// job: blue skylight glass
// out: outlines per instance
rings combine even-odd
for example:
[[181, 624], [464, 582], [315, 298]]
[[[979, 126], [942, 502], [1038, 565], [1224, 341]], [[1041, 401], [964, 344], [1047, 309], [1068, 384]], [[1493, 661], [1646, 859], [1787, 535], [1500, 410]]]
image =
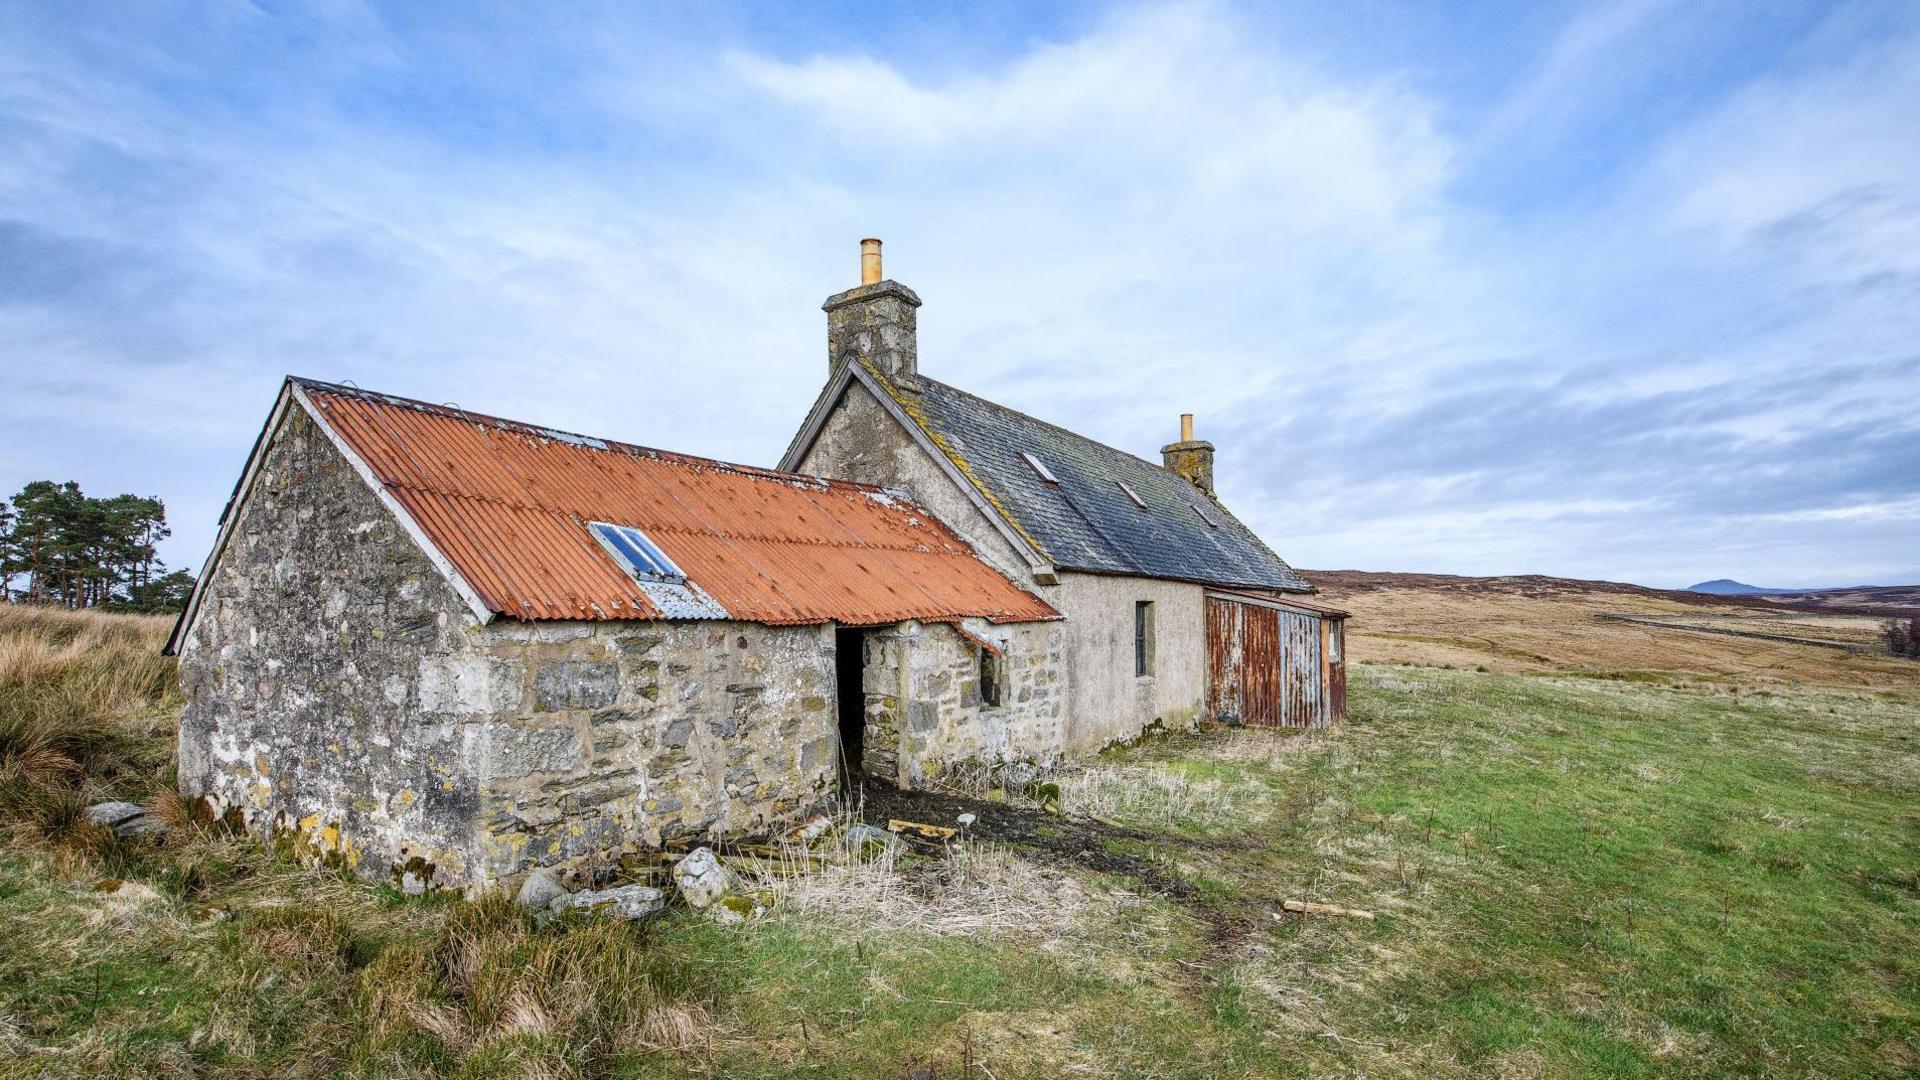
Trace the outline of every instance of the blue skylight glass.
[[686, 575], [642, 531], [634, 527], [598, 522], [589, 522], [590, 529], [602, 546], [636, 579], [677, 583], [685, 583]]

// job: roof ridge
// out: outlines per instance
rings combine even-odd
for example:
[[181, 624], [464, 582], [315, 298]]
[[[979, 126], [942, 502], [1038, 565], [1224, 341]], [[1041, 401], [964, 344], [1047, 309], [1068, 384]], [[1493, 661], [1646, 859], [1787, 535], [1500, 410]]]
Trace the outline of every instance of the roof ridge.
[[754, 478], [802, 482], [809, 486], [822, 489], [838, 487], [863, 492], [889, 494], [882, 486], [762, 467], [568, 431], [490, 414], [471, 411], [456, 405], [430, 402], [344, 384], [290, 375], [287, 381], [308, 390], [383, 404], [483, 426], [490, 423], [503, 429], [592, 449], [611, 451], [711, 467]]
[[[1218, 585], [1230, 583], [1291, 590], [1310, 587], [1286, 561], [1222, 501], [1177, 472], [1131, 452], [936, 379], [921, 377], [915, 418], [949, 457], [980, 458], [968, 475], [978, 485], [990, 481], [997, 490], [985, 492], [990, 502], [1039, 547], [1060, 549], [1054, 556], [1060, 568], [1180, 578], [1197, 551], [1174, 557], [1164, 550], [1146, 550], [1182, 534], [1199, 551], [1217, 552], [1225, 571], [1192, 578]], [[1156, 527], [1174, 530], [1142, 547], [1130, 513], [1122, 519], [1107, 516], [1106, 495], [1118, 495], [1113, 481], [1133, 481], [1155, 506], [1184, 504], [1200, 513], [1213, 528], [1194, 533], [1184, 520], [1156, 520]], [[1005, 451], [1023, 449], [1046, 459], [1062, 455], [1050, 465], [1059, 472], [1063, 461], [1082, 474], [1077, 483], [1061, 471], [1062, 480], [1043, 484], [1053, 495], [1041, 502], [1025, 472]], [[969, 440], [984, 432], [992, 446], [957, 448], [951, 440]]]
[[1005, 413], [1128, 457], [1146, 467], [1164, 472], [1169, 476], [1184, 480], [1183, 476], [1132, 452], [1067, 428], [937, 379], [919, 375], [921, 381], [935, 384], [944, 389]]

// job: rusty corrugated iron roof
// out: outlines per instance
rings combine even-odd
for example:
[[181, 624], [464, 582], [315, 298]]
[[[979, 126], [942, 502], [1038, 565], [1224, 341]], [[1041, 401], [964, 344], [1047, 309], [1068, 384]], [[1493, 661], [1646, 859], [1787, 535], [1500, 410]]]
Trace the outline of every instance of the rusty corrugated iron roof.
[[[323, 423], [353, 450], [488, 608], [506, 616], [534, 620], [717, 617], [774, 624], [839, 623], [861, 625], [974, 616], [1005, 622], [1059, 618], [1058, 613], [982, 561], [965, 542], [927, 511], [877, 488], [731, 464], [566, 433], [339, 385], [293, 379]], [[588, 529], [590, 521], [637, 527], [685, 572], [689, 586], [675, 589], [636, 581], [604, 551]]]

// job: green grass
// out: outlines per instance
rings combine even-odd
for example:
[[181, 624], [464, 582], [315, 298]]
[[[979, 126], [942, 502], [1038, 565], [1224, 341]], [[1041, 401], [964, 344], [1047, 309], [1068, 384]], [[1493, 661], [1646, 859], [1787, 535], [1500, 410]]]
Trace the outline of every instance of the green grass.
[[[1001, 867], [996, 904], [1014, 904], [981, 927], [940, 921], [874, 917], [860, 903], [781, 906], [746, 927], [722, 928], [681, 910], [646, 929], [580, 921], [537, 928], [497, 899], [409, 898], [278, 858], [248, 840], [177, 829], [166, 845], [106, 845], [58, 811], [79, 796], [147, 797], [164, 788], [165, 690], [93, 679], [79, 653], [17, 645], [0, 690], [22, 701], [37, 671], [66, 689], [14, 729], [13, 801], [0, 815], [0, 1076], [225, 1075], [771, 1077], [1912, 1075], [1920, 1047], [1920, 693], [1741, 684], [1677, 674], [1620, 680], [1384, 667], [1355, 670], [1352, 720], [1326, 733], [1214, 731], [1155, 739], [1107, 756], [1094, 777], [1062, 788], [1141, 836], [1105, 842], [1194, 884], [1193, 901], [1138, 896], [1136, 882]], [[1275, 914], [1294, 898], [1378, 911], [1378, 922]]]

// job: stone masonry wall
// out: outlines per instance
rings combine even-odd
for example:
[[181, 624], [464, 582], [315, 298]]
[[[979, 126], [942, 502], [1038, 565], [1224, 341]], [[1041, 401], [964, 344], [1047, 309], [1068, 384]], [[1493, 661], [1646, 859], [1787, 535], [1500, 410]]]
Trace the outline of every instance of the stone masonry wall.
[[824, 423], [817, 439], [799, 464], [797, 472], [900, 489], [944, 522], [992, 565], [1024, 587], [1034, 588], [1027, 562], [862, 384], [852, 383]]
[[296, 405], [272, 439], [181, 654], [180, 786], [218, 815], [235, 814], [266, 838], [291, 840], [369, 876], [413, 886], [477, 886], [540, 865], [564, 864], [628, 845], [761, 830], [815, 808], [832, 795], [837, 767], [831, 629], [714, 622], [642, 623], [492, 623], [483, 628], [314, 422]]
[[496, 623], [483, 630], [476, 653], [462, 662], [511, 688], [519, 706], [471, 718], [468, 756], [484, 783], [480, 800], [480, 874], [501, 879], [532, 867], [559, 865], [623, 846], [763, 832], [824, 805], [835, 792], [838, 758], [831, 628], [690, 621], [663, 623]]
[[461, 682], [472, 614], [306, 413], [294, 405], [267, 448], [250, 495], [239, 508], [227, 549], [207, 584], [194, 632], [182, 643], [180, 673], [186, 701], [179, 733], [179, 783], [185, 796], [204, 799], [215, 815], [236, 815], [266, 837], [286, 835], [371, 877], [414, 873], [414, 880], [462, 881], [472, 861], [478, 779], [465, 752], [464, 717], [444, 706], [450, 699], [495, 692], [487, 680]]
[[980, 647], [951, 625], [906, 623], [892, 631], [907, 640], [906, 708], [899, 730], [898, 782], [913, 787], [951, 764], [965, 761], [1053, 763], [1065, 754], [1066, 684], [1064, 673], [1065, 627], [1059, 622], [998, 625], [967, 619], [967, 630], [1001, 648], [1001, 704], [985, 705], [980, 692]]

